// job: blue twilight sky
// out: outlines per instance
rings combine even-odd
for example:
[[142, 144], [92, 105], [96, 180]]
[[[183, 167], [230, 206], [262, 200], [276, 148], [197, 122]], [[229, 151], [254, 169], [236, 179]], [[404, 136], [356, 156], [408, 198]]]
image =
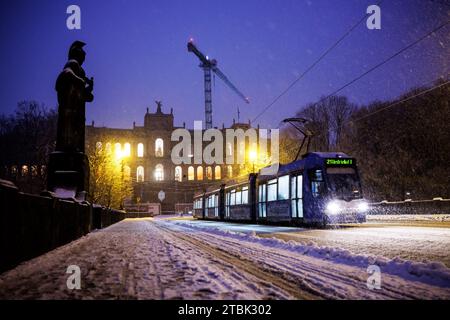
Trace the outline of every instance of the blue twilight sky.
[[[339, 37], [364, 15], [367, 7], [379, 0], [236, 0], [208, 1], [134, 0], [86, 1], [17, 0], [0, 2], [0, 68], [3, 80], [0, 89], [0, 113], [12, 114], [18, 101], [32, 99], [51, 107], [56, 107], [55, 79], [65, 63], [69, 44], [78, 39], [86, 42], [87, 59], [84, 65], [87, 75], [95, 77], [94, 102], [87, 105], [87, 122], [95, 121], [97, 125], [128, 128], [135, 122], [141, 126], [146, 107], [155, 108], [154, 100], [163, 100], [163, 112], [173, 107], [177, 126], [186, 121], [188, 127], [193, 127], [193, 120], [204, 120], [203, 74], [197, 58], [185, 48], [188, 40], [192, 36], [202, 52], [218, 60], [218, 66], [243, 93], [251, 98], [251, 104], [247, 105], [217, 78], [213, 91], [213, 121], [215, 126], [228, 125], [237, 117], [237, 106], [241, 111], [241, 121], [251, 119], [266, 106]], [[445, 0], [384, 0], [381, 6], [382, 30], [368, 30], [364, 22], [316, 67], [256, 122], [264, 126], [275, 127], [284, 117], [291, 116], [303, 105], [331, 92], [372, 66], [450, 18], [450, 4]], [[437, 33], [343, 91], [353, 102], [361, 104], [378, 99], [394, 98], [411, 87], [417, 86], [449, 73], [450, 43], [450, 24]], [[71, 3], [81, 6], [81, 30], [75, 31], [66, 29], [66, 9]]]

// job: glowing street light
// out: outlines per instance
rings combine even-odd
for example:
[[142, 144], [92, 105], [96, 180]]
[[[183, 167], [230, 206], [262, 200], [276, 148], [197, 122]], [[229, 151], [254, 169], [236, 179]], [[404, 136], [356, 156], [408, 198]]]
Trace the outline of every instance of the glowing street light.
[[253, 168], [252, 171], [254, 174], [255, 170], [255, 163], [257, 159], [257, 153], [256, 149], [251, 149], [249, 152], [249, 159], [252, 163]]

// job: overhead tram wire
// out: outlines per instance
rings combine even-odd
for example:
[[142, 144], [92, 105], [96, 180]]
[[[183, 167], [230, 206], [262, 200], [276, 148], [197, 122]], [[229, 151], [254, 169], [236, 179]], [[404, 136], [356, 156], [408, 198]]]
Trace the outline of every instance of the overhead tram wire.
[[409, 49], [417, 44], [427, 38], [434, 33], [438, 31], [450, 23], [450, 20], [447, 20], [446, 22], [440, 25], [429, 32], [423, 36], [419, 38], [395, 53], [379, 63], [372, 67], [341, 87], [325, 97], [321, 99], [317, 102], [313, 104], [316, 105], [326, 100], [344, 89], [362, 78], [373, 71], [385, 64], [405, 51]]
[[[423, 95], [427, 93], [435, 90], [444, 86], [448, 84], [450, 84], [450, 80], [447, 80], [447, 81], [430, 88], [428, 88], [420, 92], [409, 97], [404, 98], [400, 101], [395, 102], [385, 107], [383, 107], [371, 113], [365, 115], [359, 118], [345, 122], [344, 121], [343, 125], [349, 123], [354, 123], [374, 115], [385, 110], [393, 107], [400, 104], [408, 101], [415, 98]], [[334, 129], [332, 130], [337, 130], [338, 128]]]
[[[440, 88], [446, 85], [450, 84], [450, 80], [448, 80], [444, 82], [430, 88], [425, 89], [422, 91], [418, 93], [411, 96], [405, 98], [399, 101], [394, 102], [385, 107], [383, 107], [370, 113], [360, 117], [356, 119], [349, 120], [345, 122], [343, 122], [340, 126], [335, 128], [331, 128], [327, 130], [327, 133], [330, 133], [332, 131], [336, 131], [339, 129], [343, 129], [344, 126], [351, 123], [355, 123], [372, 116], [378, 113], [413, 99]], [[316, 136], [314, 137], [318, 137], [323, 136], [323, 133]], [[446, 75], [449, 76], [450, 74]], [[434, 82], [435, 80], [431, 81]]]
[[387, 58], [369, 69], [336, 90], [313, 104], [315, 106], [341, 91], [362, 78], [371, 72], [375, 70], [385, 64], [405, 51], [409, 49], [422, 41], [427, 38], [434, 33], [438, 31], [450, 23], [450, 20], [448, 20], [432, 30], [403, 48]]
[[[355, 28], [365, 20], [368, 14], [367, 13], [359, 20], [348, 30], [335, 42], [317, 59], [297, 78], [284, 90], [270, 103], [251, 121], [253, 123], [269, 109], [283, 96], [303, 78], [307, 74], [322, 60], [334, 49], [352, 32]], [[382, 0], [377, 3], [378, 6], [385, 0]]]

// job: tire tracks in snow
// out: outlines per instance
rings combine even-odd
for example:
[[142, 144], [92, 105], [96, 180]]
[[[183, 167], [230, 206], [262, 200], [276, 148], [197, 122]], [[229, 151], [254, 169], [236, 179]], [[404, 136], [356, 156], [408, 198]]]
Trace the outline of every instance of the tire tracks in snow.
[[[270, 247], [266, 247], [261, 244], [228, 237], [182, 225], [175, 224], [179, 234], [190, 234], [197, 242], [206, 243], [211, 247], [215, 247], [239, 258], [250, 257], [258, 265], [260, 269], [264, 268], [288, 281], [296, 283], [300, 282], [308, 291], [317, 296], [328, 299], [431, 299], [442, 298], [450, 295], [449, 290], [413, 281], [407, 281], [394, 275], [383, 274], [383, 281], [382, 290], [369, 290], [366, 285], [367, 276], [366, 269], [356, 266], [336, 264], [336, 262]], [[167, 222], [163, 222], [167, 229], [171, 227]]]
[[[240, 255], [212, 245], [188, 235], [180, 233], [158, 223], [154, 223], [156, 227], [166, 233], [170, 234], [172, 237], [198, 249], [216, 259], [232, 265], [237, 269], [253, 276], [262, 284], [267, 283], [274, 285], [278, 288], [287, 293], [295, 299], [305, 299], [310, 300], [323, 298], [322, 294], [308, 286], [300, 280], [293, 282], [292, 279], [286, 278], [285, 275], [278, 270], [267, 265], [255, 263], [254, 261], [245, 258]], [[229, 271], [229, 269], [224, 271]]]

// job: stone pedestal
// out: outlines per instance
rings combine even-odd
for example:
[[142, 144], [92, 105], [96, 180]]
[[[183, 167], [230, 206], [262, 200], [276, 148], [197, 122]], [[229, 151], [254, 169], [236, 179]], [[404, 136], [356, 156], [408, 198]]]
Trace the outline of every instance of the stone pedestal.
[[77, 152], [73, 153], [56, 151], [50, 154], [48, 166], [47, 186], [47, 190], [55, 193], [57, 197], [64, 198], [75, 198], [79, 200], [87, 200], [87, 195], [89, 187], [89, 162], [87, 156], [83, 153]]

